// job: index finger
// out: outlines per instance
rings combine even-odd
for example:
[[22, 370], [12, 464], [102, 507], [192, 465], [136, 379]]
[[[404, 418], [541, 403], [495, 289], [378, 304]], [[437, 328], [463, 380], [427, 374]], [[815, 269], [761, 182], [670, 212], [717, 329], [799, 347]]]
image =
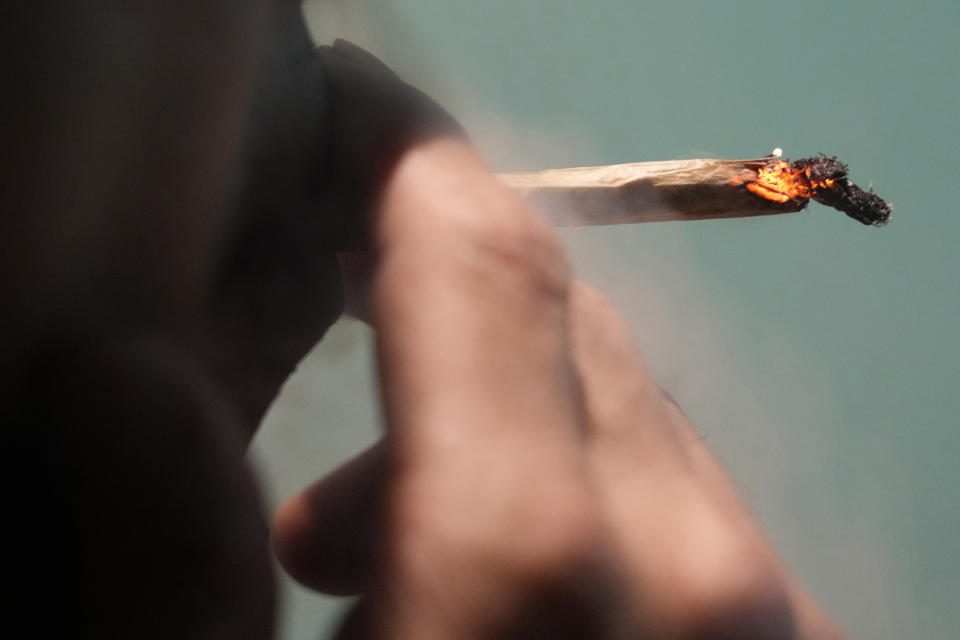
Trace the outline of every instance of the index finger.
[[489, 637], [489, 629], [514, 622], [539, 588], [575, 590], [586, 555], [596, 549], [585, 461], [580, 445], [578, 387], [568, 350], [567, 308], [568, 270], [556, 238], [526, 206], [497, 182], [472, 150], [463, 141], [439, 140], [415, 148], [403, 157], [387, 188], [375, 234], [379, 263], [373, 286], [372, 320], [378, 334], [378, 351], [389, 451], [393, 469], [386, 521], [386, 625], [392, 637]]
[[413, 149], [400, 161], [386, 191], [375, 235], [379, 266], [373, 288], [373, 321], [378, 333], [378, 351], [387, 419], [395, 436], [451, 440], [467, 446], [476, 438], [532, 439], [559, 432], [576, 433], [575, 387], [568, 352], [567, 311], [568, 269], [556, 238], [525, 204], [499, 184], [468, 144], [455, 140], [438, 140]]

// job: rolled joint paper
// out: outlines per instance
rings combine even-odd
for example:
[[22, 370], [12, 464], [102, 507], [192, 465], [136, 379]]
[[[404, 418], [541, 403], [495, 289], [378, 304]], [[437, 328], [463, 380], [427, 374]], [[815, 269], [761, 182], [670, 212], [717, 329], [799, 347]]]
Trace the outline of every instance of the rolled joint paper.
[[757, 172], [769, 162], [770, 158], [745, 160], [701, 159], [648, 162], [592, 167], [557, 169], [524, 173], [506, 173], [497, 175], [502, 182], [522, 195], [556, 226], [605, 225], [657, 221], [694, 220], [768, 215], [800, 211], [807, 204], [791, 201], [777, 202], [758, 196], [741, 186], [756, 177]]
[[498, 179], [522, 195], [556, 226], [605, 225], [657, 221], [695, 220], [757, 216], [796, 212], [804, 209], [811, 199], [839, 210], [866, 225], [883, 226], [889, 219], [893, 207], [871, 191], [863, 191], [847, 178], [847, 167], [834, 157], [823, 156], [798, 160], [792, 163], [781, 159], [778, 148], [771, 156], [748, 160], [702, 159], [649, 162], [500, 174]]

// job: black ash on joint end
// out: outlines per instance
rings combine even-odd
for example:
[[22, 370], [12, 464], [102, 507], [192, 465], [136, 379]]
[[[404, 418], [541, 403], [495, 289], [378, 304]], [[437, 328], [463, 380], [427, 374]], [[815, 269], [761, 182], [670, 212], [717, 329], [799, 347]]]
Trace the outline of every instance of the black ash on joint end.
[[888, 223], [891, 217], [893, 206], [872, 192], [863, 190], [847, 178], [848, 167], [834, 157], [825, 156], [796, 160], [792, 166], [803, 171], [806, 175], [813, 188], [810, 198], [818, 202], [836, 209], [865, 225], [882, 226]]
[[837, 180], [832, 187], [819, 190], [811, 197], [816, 201], [839, 210], [856, 220], [866, 225], [883, 226], [889, 222], [893, 209], [892, 205], [870, 191], [865, 191], [848, 179]]

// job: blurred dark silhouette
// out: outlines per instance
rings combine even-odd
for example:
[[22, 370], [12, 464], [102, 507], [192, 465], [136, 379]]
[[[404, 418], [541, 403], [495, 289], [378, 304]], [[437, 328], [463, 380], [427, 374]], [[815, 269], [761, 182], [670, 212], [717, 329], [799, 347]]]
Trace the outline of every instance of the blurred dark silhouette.
[[[334, 246], [362, 242], [362, 232], [343, 230], [372, 206], [376, 181], [404, 136], [387, 136], [397, 147], [373, 159], [379, 141], [369, 137], [357, 151], [349, 132], [384, 132], [414, 110], [384, 105], [353, 110], [363, 117], [387, 112], [383, 127], [331, 123], [331, 95], [330, 85], [349, 77], [358, 53], [345, 44], [316, 55], [297, 2], [246, 0], [40, 2], [9, 4], [2, 13], [3, 114], [2, 323], [3, 408], [9, 441], [4, 475], [12, 503], [6, 537], [8, 583], [14, 588], [12, 637], [183, 638], [264, 638], [272, 633], [273, 591], [265, 522], [243, 448], [286, 377], [340, 313], [343, 299]], [[341, 87], [341, 95], [362, 100], [387, 72], [373, 64], [372, 83]]]

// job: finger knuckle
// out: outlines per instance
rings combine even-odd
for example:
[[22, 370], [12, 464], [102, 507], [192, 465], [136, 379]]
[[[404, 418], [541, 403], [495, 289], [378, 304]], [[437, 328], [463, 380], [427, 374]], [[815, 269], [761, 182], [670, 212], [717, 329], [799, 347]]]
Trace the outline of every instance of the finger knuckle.
[[480, 276], [489, 277], [507, 283], [519, 293], [536, 298], [566, 299], [569, 276], [569, 268], [565, 254], [558, 239], [544, 223], [523, 208], [519, 206], [478, 224], [474, 224], [464, 234], [466, 254], [473, 257], [472, 264], [481, 265]]
[[592, 287], [579, 282], [571, 287], [570, 298], [570, 305], [576, 328], [582, 340], [593, 349], [601, 349], [606, 352], [629, 355], [632, 362], [639, 365], [641, 361], [639, 350], [633, 337], [633, 333], [627, 321], [613, 302], [606, 296]]
[[553, 494], [545, 496], [533, 496], [527, 501], [526, 512], [521, 530], [526, 531], [525, 535], [515, 538], [515, 548], [510, 551], [514, 557], [512, 561], [526, 567], [530, 576], [547, 576], [583, 565], [595, 552], [600, 542], [598, 524], [591, 509], [582, 496], [566, 496]]
[[589, 314], [597, 319], [597, 322], [604, 325], [615, 326], [619, 325], [626, 329], [626, 323], [610, 298], [595, 288], [582, 282], [577, 282], [571, 289], [571, 304], [578, 313]]
[[479, 520], [455, 506], [438, 507], [437, 501], [427, 502], [420, 497], [408, 498], [402, 520], [407, 526], [406, 534], [419, 541], [419, 546], [431, 548], [432, 559], [442, 566], [467, 566], [464, 570], [471, 574], [492, 574], [516, 583], [536, 583], [565, 574], [573, 567], [580, 566], [597, 549], [600, 527], [593, 511], [581, 488], [568, 485], [534, 490], [520, 490], [492, 501], [490, 497], [481, 500], [485, 517]]
[[764, 552], [752, 544], [739, 540], [722, 547], [715, 547], [691, 554], [678, 574], [675, 585], [671, 621], [677, 638], [755, 638], [759, 639], [792, 637], [793, 625], [792, 613], [783, 581], [775, 565]]

